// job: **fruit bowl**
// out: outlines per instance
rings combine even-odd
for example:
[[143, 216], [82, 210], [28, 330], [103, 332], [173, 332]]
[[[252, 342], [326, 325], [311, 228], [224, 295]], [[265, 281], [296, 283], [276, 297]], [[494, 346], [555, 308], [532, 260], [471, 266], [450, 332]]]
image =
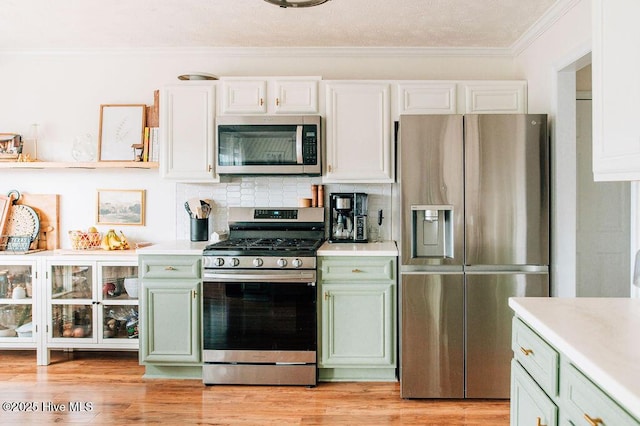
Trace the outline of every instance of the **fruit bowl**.
[[97, 232], [70, 231], [69, 231], [69, 236], [71, 241], [71, 245], [74, 250], [83, 250], [96, 249], [100, 248], [100, 245], [102, 237], [101, 233]]

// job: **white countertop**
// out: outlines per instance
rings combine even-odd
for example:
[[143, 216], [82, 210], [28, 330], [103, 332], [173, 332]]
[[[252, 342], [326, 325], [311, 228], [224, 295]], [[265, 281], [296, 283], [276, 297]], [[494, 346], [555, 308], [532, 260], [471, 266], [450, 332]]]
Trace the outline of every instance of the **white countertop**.
[[318, 249], [317, 254], [319, 256], [398, 256], [398, 251], [395, 241], [389, 241], [365, 243], [330, 243], [327, 241]]
[[175, 240], [155, 244], [145, 247], [137, 249], [135, 254], [142, 255], [201, 255], [205, 247], [210, 243], [207, 241], [197, 242], [193, 242], [186, 240]]
[[631, 414], [640, 420], [640, 299], [622, 298], [510, 298], [509, 305], [518, 315], [559, 351], [568, 357], [579, 368], [612, 397], [627, 409]]

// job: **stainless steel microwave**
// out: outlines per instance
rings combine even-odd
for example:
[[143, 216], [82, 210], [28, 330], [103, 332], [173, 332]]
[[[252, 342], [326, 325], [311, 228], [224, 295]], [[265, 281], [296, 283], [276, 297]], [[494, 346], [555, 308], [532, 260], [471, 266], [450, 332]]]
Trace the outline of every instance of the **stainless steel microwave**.
[[217, 174], [224, 175], [321, 175], [321, 155], [320, 116], [219, 116], [216, 120], [217, 143], [216, 156]]

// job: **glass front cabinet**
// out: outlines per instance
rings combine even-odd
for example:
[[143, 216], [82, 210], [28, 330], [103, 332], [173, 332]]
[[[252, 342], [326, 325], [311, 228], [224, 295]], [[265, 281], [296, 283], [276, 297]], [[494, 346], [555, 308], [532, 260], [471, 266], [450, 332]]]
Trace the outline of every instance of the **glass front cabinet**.
[[52, 348], [75, 348], [138, 349], [138, 277], [137, 259], [135, 257], [126, 260], [100, 261], [79, 259], [75, 260], [48, 260], [46, 268], [47, 314], [46, 341], [47, 351]]
[[37, 336], [40, 330], [38, 322], [39, 315], [38, 310], [40, 297], [36, 283], [38, 262], [21, 256], [3, 256], [0, 260], [0, 348], [36, 349], [38, 344]]

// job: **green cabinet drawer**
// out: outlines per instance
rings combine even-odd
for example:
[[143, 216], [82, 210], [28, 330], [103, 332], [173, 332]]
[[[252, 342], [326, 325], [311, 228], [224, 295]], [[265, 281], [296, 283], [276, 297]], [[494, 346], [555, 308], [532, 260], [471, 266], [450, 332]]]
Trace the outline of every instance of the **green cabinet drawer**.
[[538, 425], [553, 426], [557, 425], [558, 415], [558, 409], [554, 402], [537, 385], [517, 360], [513, 359], [511, 366], [511, 408], [510, 417], [512, 426], [531, 425]]
[[324, 282], [337, 280], [341, 281], [348, 280], [352, 282], [359, 281], [364, 281], [369, 282], [373, 280], [381, 280], [388, 281], [395, 280], [396, 274], [395, 261], [395, 257], [319, 257], [319, 279]]
[[554, 397], [558, 395], [559, 385], [559, 361], [560, 357], [558, 352], [519, 319], [514, 316], [512, 331], [512, 348], [514, 356], [538, 384], [549, 396]]
[[561, 369], [561, 398], [563, 402], [563, 416], [567, 417], [570, 422], [577, 425], [586, 425], [590, 424], [604, 426], [639, 426], [640, 422], [629, 414], [573, 365], [569, 363], [563, 363]]
[[143, 256], [140, 258], [139, 273], [140, 277], [144, 279], [163, 279], [186, 278], [201, 278], [202, 273], [201, 268], [202, 262], [200, 256]]

